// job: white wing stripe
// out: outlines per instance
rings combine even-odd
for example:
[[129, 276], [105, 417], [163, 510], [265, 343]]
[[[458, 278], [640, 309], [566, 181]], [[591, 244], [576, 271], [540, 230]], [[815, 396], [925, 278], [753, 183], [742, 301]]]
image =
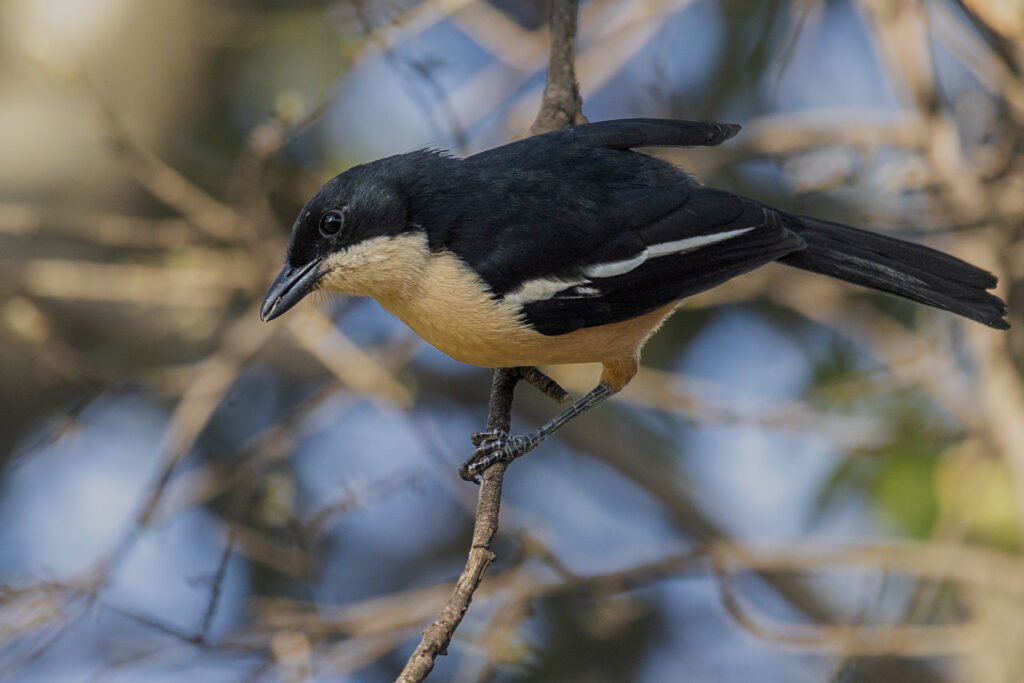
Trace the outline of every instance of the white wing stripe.
[[645, 249], [636, 256], [626, 260], [611, 262], [603, 264], [597, 264], [589, 266], [582, 271], [589, 278], [603, 278], [617, 276], [631, 271], [643, 264], [646, 260], [648, 256], [648, 249]]
[[506, 304], [520, 306], [536, 301], [550, 299], [558, 292], [568, 288], [587, 283], [587, 280], [565, 280], [554, 278], [539, 278], [524, 282], [514, 290], [506, 293], [503, 298]]
[[673, 254], [683, 253], [735, 237], [755, 229], [754, 227], [740, 229], [693, 237], [652, 245], [646, 248], [636, 256], [624, 260], [589, 266], [582, 271], [589, 278], [606, 278], [624, 274], [634, 270], [645, 262], [649, 258], [655, 258]]
[[697, 236], [649, 246], [637, 255], [624, 260], [588, 266], [583, 271], [585, 279], [567, 280], [555, 278], [538, 278], [524, 282], [515, 289], [505, 294], [503, 298], [506, 304], [520, 307], [532, 302], [550, 299], [559, 292], [577, 286], [576, 297], [587, 297], [601, 294], [598, 289], [580, 286], [591, 284], [589, 279], [613, 277], [633, 271], [648, 259], [687, 252], [741, 235], [756, 228], [751, 227], [707, 235]]
[[647, 248], [648, 256], [653, 257], [686, 252], [708, 245], [733, 238], [754, 229], [753, 227], [746, 228], [712, 234], [699, 236], [653, 245]]

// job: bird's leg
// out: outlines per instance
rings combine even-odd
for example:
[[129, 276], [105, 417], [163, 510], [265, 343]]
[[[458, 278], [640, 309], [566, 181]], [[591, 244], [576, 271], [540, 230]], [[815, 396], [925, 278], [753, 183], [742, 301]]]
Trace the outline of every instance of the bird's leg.
[[[530, 384], [542, 393], [559, 403], [567, 403], [573, 400], [571, 396], [558, 382], [535, 367], [528, 366], [514, 368], [514, 371], [519, 379]], [[503, 437], [507, 438], [509, 433], [496, 429], [472, 433], [469, 438], [474, 446], [480, 446], [484, 443]]]
[[537, 429], [522, 435], [512, 436], [505, 432], [482, 432], [474, 434], [471, 438], [476, 448], [472, 457], [460, 467], [460, 474], [466, 481], [478, 481], [480, 474], [490, 466], [499, 462], [509, 462], [531, 451], [553, 433], [579, 415], [600, 403], [614, 393], [610, 387], [603, 382], [575, 402], [567, 409]]

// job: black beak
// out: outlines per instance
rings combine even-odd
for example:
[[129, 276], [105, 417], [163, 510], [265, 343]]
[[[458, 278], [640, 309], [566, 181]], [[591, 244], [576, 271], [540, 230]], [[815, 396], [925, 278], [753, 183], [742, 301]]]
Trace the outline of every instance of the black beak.
[[260, 314], [261, 320], [266, 321], [272, 320], [290, 309], [309, 293], [321, 275], [320, 268], [320, 259], [315, 259], [306, 265], [296, 268], [286, 264], [282, 269], [270, 287], [262, 303]]

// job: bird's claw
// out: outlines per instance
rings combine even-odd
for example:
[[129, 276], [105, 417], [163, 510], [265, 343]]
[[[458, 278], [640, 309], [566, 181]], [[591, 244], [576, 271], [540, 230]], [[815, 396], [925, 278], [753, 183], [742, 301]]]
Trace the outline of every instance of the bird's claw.
[[460, 476], [465, 480], [480, 484], [482, 473], [491, 466], [500, 462], [510, 462], [530, 451], [536, 445], [535, 440], [526, 435], [510, 436], [508, 432], [493, 430], [491, 431], [474, 433], [470, 438], [476, 447], [472, 456], [459, 468]]
[[503, 438], [509, 438], [509, 433], [501, 430], [493, 429], [492, 430], [471, 433], [470, 440], [474, 446], [478, 447], [487, 442]]

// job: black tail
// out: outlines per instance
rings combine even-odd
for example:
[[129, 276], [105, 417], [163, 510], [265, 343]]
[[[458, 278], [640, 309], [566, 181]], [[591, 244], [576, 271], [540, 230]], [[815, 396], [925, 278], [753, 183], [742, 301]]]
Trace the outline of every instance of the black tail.
[[801, 236], [807, 244], [806, 250], [787, 255], [779, 261], [798, 268], [827, 275], [955, 313], [997, 329], [1009, 329], [1005, 318], [1007, 310], [1003, 301], [987, 291], [996, 286], [997, 278], [990, 273], [942, 252], [924, 246], [837, 223], [801, 216], [786, 215], [786, 226]]

